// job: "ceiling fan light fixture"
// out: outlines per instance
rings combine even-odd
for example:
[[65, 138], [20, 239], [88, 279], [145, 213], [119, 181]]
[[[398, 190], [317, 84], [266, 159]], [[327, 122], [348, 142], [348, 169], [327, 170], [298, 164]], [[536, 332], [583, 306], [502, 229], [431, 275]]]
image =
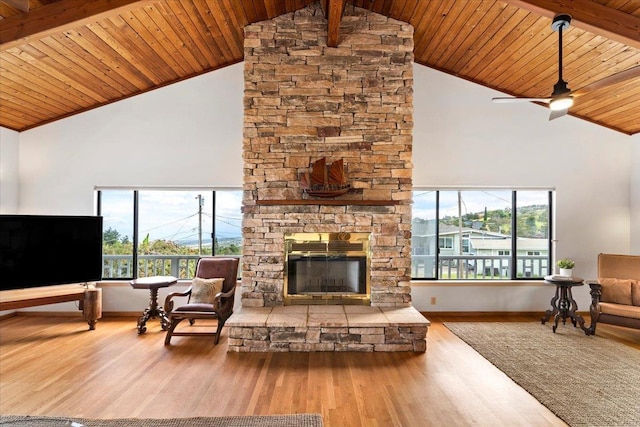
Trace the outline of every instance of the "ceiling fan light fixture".
[[570, 96], [565, 96], [552, 99], [549, 104], [550, 109], [554, 111], [566, 110], [572, 106], [574, 101], [572, 96], [568, 95]]

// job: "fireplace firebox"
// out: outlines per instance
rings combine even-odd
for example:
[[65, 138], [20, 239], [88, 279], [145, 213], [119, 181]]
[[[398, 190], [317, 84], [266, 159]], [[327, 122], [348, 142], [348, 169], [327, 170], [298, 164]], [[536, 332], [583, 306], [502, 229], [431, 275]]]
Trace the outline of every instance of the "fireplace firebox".
[[285, 267], [284, 305], [303, 304], [351, 304], [370, 305], [370, 233], [287, 233], [285, 237]]

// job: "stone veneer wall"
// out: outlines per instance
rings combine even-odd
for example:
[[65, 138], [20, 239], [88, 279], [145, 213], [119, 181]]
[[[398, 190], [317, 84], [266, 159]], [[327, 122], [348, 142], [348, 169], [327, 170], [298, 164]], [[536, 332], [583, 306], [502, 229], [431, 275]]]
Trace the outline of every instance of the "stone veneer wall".
[[[284, 264], [284, 232], [371, 232], [371, 304], [375, 306], [406, 306], [411, 304], [410, 287], [413, 96], [413, 26], [348, 4], [341, 22], [338, 48], [327, 47], [327, 22], [318, 3], [298, 11], [245, 27], [244, 57], [245, 65], [245, 81], [243, 153], [244, 164], [242, 305], [250, 307], [283, 305]], [[342, 159], [353, 190], [337, 198], [346, 202], [341, 206], [280, 204], [275, 206], [259, 205], [256, 200], [297, 200], [305, 198], [298, 184], [299, 175], [320, 157], [327, 157], [327, 163]], [[349, 204], [348, 200], [391, 201], [381, 206], [365, 206]]]

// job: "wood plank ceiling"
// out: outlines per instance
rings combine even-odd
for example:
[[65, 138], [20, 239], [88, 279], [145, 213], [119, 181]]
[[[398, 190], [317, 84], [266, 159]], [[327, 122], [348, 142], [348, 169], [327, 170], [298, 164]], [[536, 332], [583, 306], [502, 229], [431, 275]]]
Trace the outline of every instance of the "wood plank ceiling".
[[[22, 131], [242, 61], [243, 57], [243, 26], [268, 19], [303, 8], [315, 0], [94, 0], [0, 0], [0, 126]], [[511, 95], [531, 97], [549, 97], [557, 80], [558, 35], [550, 29], [553, 16], [561, 12], [570, 13], [574, 19], [569, 29], [564, 32], [564, 78], [572, 90], [578, 90], [576, 101], [569, 114], [630, 135], [640, 132], [640, 0], [346, 0], [347, 8], [357, 6], [412, 24], [415, 28], [415, 62]], [[598, 81], [629, 69], [622, 82]], [[518, 104], [489, 106], [499, 115], [504, 108], [519, 108]], [[334, 19], [330, 28], [339, 45]], [[345, 0], [320, 0], [329, 3], [335, 1], [342, 5]]]

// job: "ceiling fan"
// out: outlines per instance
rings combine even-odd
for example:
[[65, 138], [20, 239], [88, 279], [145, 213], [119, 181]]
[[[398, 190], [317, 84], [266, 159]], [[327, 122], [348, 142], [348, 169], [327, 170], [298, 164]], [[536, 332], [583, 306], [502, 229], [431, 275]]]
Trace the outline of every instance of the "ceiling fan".
[[606, 77], [590, 84], [578, 90], [573, 91], [568, 88], [567, 82], [563, 80], [562, 32], [569, 27], [571, 20], [571, 16], [567, 14], [560, 14], [554, 17], [551, 26], [552, 30], [558, 32], [559, 36], [559, 43], [558, 54], [559, 58], [558, 75], [558, 80], [554, 86], [553, 92], [550, 97], [539, 97], [535, 98], [525, 97], [496, 97], [491, 100], [497, 103], [530, 102], [542, 102], [548, 104], [551, 111], [549, 120], [553, 120], [562, 116], [566, 115], [569, 109], [573, 104], [575, 98], [588, 92], [588, 91], [600, 89], [606, 86], [623, 82], [640, 76], [640, 65], [631, 68], [626, 70]]

